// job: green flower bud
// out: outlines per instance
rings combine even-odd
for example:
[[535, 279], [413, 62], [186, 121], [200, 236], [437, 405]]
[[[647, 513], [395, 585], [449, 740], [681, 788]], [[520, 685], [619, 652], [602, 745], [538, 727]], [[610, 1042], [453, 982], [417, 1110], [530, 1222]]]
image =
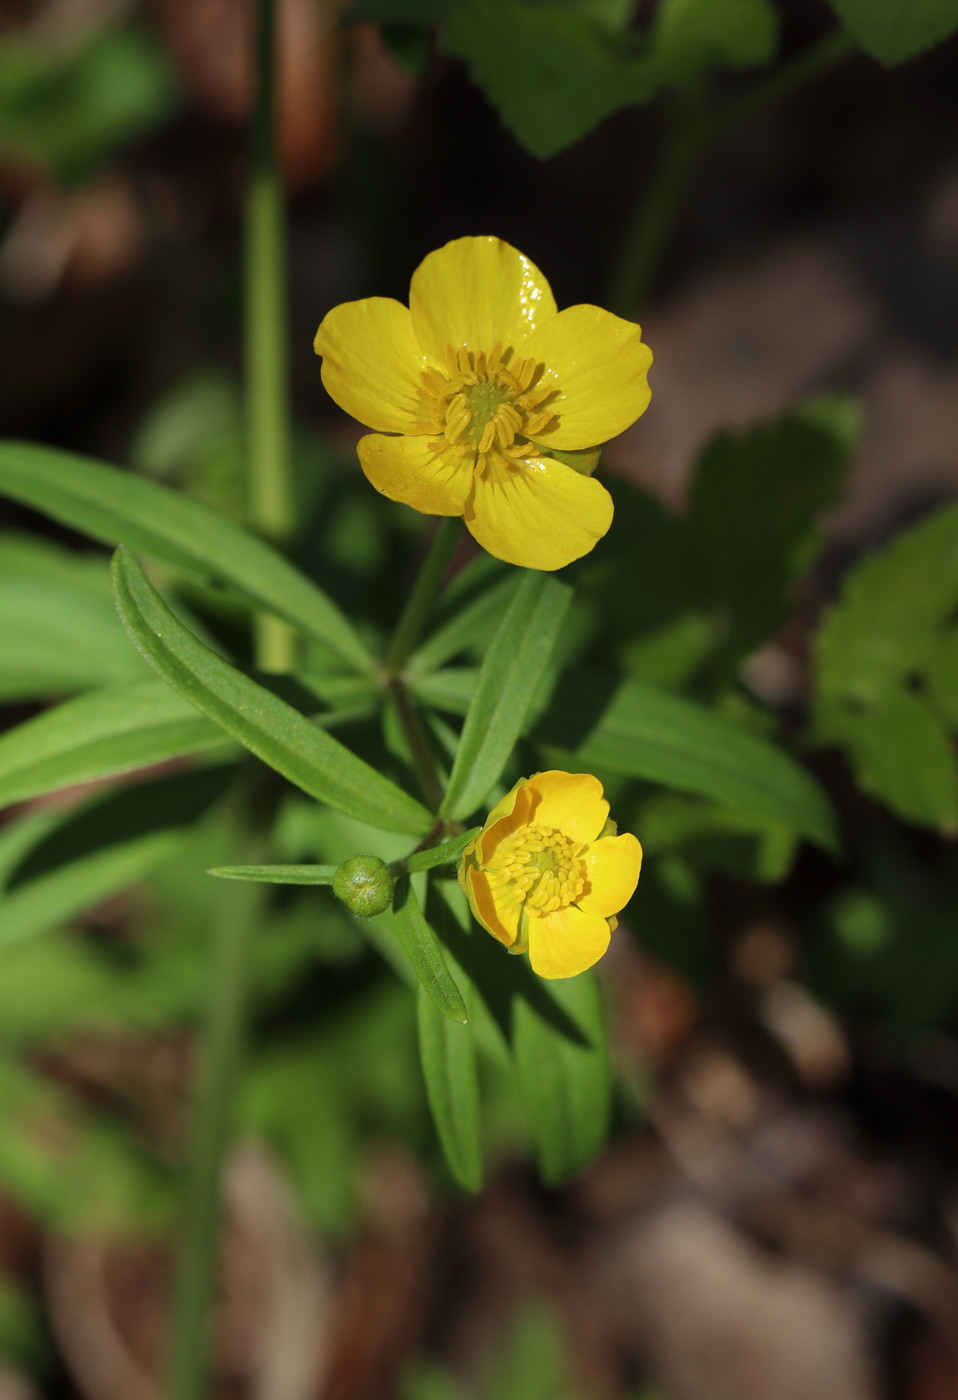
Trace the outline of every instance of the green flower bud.
[[337, 868], [332, 883], [333, 891], [354, 915], [361, 918], [370, 918], [382, 913], [391, 906], [395, 881], [392, 871], [378, 856], [367, 854], [350, 857]]

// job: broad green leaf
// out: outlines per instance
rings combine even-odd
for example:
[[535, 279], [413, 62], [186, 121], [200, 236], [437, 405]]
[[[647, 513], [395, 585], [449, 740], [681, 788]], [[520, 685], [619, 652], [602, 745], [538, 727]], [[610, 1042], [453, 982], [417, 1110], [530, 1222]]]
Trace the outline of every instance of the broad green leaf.
[[221, 798], [233, 776], [232, 766], [177, 775], [133, 788], [122, 789], [87, 805], [44, 834], [7, 874], [5, 887], [0, 895], [0, 949], [53, 928], [136, 881], [170, 856], [185, 839], [190, 829], [213, 803]]
[[321, 641], [349, 664], [361, 670], [369, 667], [370, 656], [348, 621], [331, 600], [271, 547], [210, 507], [151, 480], [78, 456], [28, 443], [0, 442], [0, 492], [108, 544], [123, 544], [160, 558], [176, 568], [227, 584], [245, 597], [279, 615], [311, 637]]
[[91, 691], [52, 708], [0, 736], [0, 807], [76, 783], [115, 775], [223, 744], [223, 732], [161, 682], [148, 679]]
[[958, 7], [953, 0], [831, 0], [832, 6], [848, 30], [869, 54], [886, 65], [895, 65], [910, 59], [958, 30]]
[[807, 772], [782, 750], [740, 728], [724, 718], [693, 703], [631, 679], [617, 684], [614, 678], [579, 673], [564, 676], [549, 709], [537, 725], [533, 736], [538, 743], [562, 750], [567, 764], [573, 762], [585, 770], [602, 769], [659, 783], [711, 799], [741, 813], [778, 822], [832, 851], [838, 843], [831, 809], [823, 793]]
[[466, 1007], [459, 989], [449, 972], [436, 934], [424, 916], [415, 892], [407, 878], [398, 881], [393, 910], [393, 921], [397, 935], [422, 987], [439, 1011], [451, 1021], [463, 1024], [467, 1021]]
[[711, 69], [720, 67], [745, 68], [768, 62], [774, 57], [777, 39], [778, 17], [774, 7], [766, 0], [664, 0], [657, 12], [653, 29], [650, 63], [658, 82], [684, 83]]
[[958, 831], [958, 765], [949, 735], [937, 713], [925, 697], [902, 688], [886, 694], [875, 708], [831, 705], [819, 712], [819, 732], [824, 738], [841, 743], [846, 748], [862, 788], [905, 819], [951, 833]]
[[865, 558], [846, 580], [839, 601], [827, 614], [816, 638], [816, 667], [818, 688], [824, 698], [844, 698], [872, 706], [910, 677], [927, 669], [944, 635], [944, 631], [958, 605], [958, 504], [937, 512], [896, 537], [889, 545]]
[[[608, 1132], [611, 1108], [611, 1069], [598, 992], [593, 975], [588, 972], [572, 978], [540, 984], [541, 998], [519, 997], [515, 1000], [512, 1050], [522, 1097], [532, 1128], [538, 1162], [545, 1181], [555, 1184], [587, 1165], [602, 1147]], [[557, 1028], [553, 1006], [574, 1026], [574, 1032]], [[523, 967], [529, 978], [535, 975]]]
[[349, 815], [385, 829], [421, 836], [434, 821], [428, 810], [289, 705], [206, 648], [172, 615], [128, 550], [120, 549], [114, 559], [114, 585], [121, 619], [139, 649], [165, 682], [270, 766], [313, 797]]
[[525, 571], [482, 664], [465, 722], [442, 809], [444, 814], [458, 819], [466, 816], [478, 807], [500, 776], [523, 729], [530, 706], [553, 651], [572, 596], [571, 589], [546, 573]]
[[725, 655], [732, 666], [775, 631], [789, 613], [788, 587], [808, 568], [819, 543], [818, 519], [840, 499], [845, 468], [859, 435], [860, 415], [855, 404], [848, 399], [832, 398], [809, 402], [771, 425], [738, 437], [722, 435], [709, 445], [700, 459], [690, 492], [687, 526], [706, 605], [721, 609], [725, 623]]
[[455, 1179], [467, 1190], [477, 1191], [482, 1183], [482, 1159], [480, 1142], [479, 1089], [471, 1027], [448, 1019], [420, 984], [417, 996], [417, 1019], [421, 1059], [428, 1100], [445, 1158]]
[[285, 885], [312, 886], [330, 886], [338, 867], [330, 865], [311, 865], [267, 864], [263, 865], [243, 865], [210, 867], [206, 873], [211, 876], [225, 879]]

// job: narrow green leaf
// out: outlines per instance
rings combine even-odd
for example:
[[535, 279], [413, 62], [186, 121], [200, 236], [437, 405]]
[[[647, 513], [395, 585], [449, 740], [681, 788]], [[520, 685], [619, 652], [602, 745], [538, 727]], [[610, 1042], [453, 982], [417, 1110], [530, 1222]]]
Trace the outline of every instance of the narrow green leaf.
[[885, 65], [896, 65], [913, 57], [952, 34], [958, 27], [958, 8], [953, 0], [831, 0], [832, 6], [849, 31], [868, 53]]
[[420, 1053], [428, 1100], [445, 1158], [455, 1179], [467, 1190], [477, 1191], [482, 1183], [482, 1165], [479, 1114], [479, 1090], [471, 1026], [450, 1021], [439, 1009], [421, 985], [417, 997], [417, 1019]]
[[553, 651], [572, 596], [572, 589], [544, 572], [525, 571], [482, 664], [465, 722], [442, 809], [444, 814], [460, 819], [475, 810], [498, 780], [524, 727], [530, 706]]
[[479, 826], [474, 828], [444, 843], [414, 853], [405, 860], [405, 867], [410, 874], [427, 870], [442, 864], [455, 861], [468, 844], [479, 831]]
[[172, 855], [204, 812], [224, 794], [235, 770], [230, 766], [162, 778], [148, 785], [122, 789], [94, 801], [44, 833], [7, 874], [6, 887], [0, 895], [0, 949], [47, 930], [82, 913], [88, 907], [131, 884]]
[[130, 553], [121, 547], [114, 559], [114, 586], [121, 619], [139, 649], [165, 682], [262, 760], [313, 797], [365, 822], [387, 829], [421, 836], [434, 821], [428, 810], [281, 699], [241, 673], [198, 641], [170, 612]]
[[425, 918], [416, 895], [408, 879], [398, 881], [393, 909], [394, 925], [398, 936], [421, 985], [440, 1012], [451, 1021], [464, 1024], [467, 1020], [466, 1008], [461, 994], [446, 965], [440, 945], [435, 933]]
[[147, 679], [96, 690], [67, 701], [23, 723], [0, 737], [0, 807], [73, 784], [116, 775], [222, 744], [223, 732], [161, 682]]
[[838, 847], [833, 815], [826, 797], [810, 775], [785, 752], [702, 707], [633, 679], [617, 684], [613, 678], [580, 673], [565, 675], [551, 707], [536, 726], [534, 737], [541, 745], [562, 749], [565, 762], [575, 762], [585, 770], [604, 769], [707, 797], [744, 814], [777, 821], [831, 851]]
[[518, 997], [515, 1002], [512, 1048], [520, 1088], [532, 1130], [539, 1164], [545, 1181], [555, 1184], [587, 1165], [604, 1144], [608, 1131], [611, 1106], [611, 1070], [597, 986], [591, 972], [573, 978], [540, 984], [542, 995], [576, 1026], [577, 1036], [558, 1030], [541, 999]]
[[63, 580], [4, 576], [0, 580], [0, 702], [40, 699], [72, 693], [137, 676], [143, 672], [124, 637], [108, 597], [82, 587], [77, 579], [71, 587]]
[[108, 544], [123, 544], [155, 556], [188, 573], [219, 580], [323, 643], [355, 668], [369, 669], [370, 655], [346, 618], [329, 598], [277, 552], [225, 516], [199, 502], [151, 480], [81, 457], [29, 443], [0, 442], [0, 492]]
[[330, 886], [337, 868], [331, 865], [297, 865], [271, 864], [267, 865], [246, 865], [213, 867], [207, 870], [208, 875], [226, 879], [285, 885], [312, 886]]
[[408, 669], [412, 676], [427, 675], [442, 666], [452, 657], [483, 643], [493, 633], [495, 625], [510, 601], [515, 588], [515, 578], [511, 575], [505, 578], [494, 578], [486, 590], [466, 603], [431, 634], [410, 658]]

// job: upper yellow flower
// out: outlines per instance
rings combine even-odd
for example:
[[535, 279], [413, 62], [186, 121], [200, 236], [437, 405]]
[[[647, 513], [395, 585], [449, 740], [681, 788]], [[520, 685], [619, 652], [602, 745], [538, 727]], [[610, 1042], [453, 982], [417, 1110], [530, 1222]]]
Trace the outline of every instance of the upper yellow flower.
[[487, 551], [510, 563], [543, 570], [558, 569], [591, 550], [612, 524], [613, 504], [603, 485], [549, 455], [599, 446], [638, 419], [650, 400], [646, 375], [652, 359], [638, 326], [590, 304], [559, 311], [542, 272], [513, 247], [493, 236], [456, 239], [426, 257], [412, 276], [409, 309], [393, 299], [375, 297], [339, 305], [325, 316], [314, 341], [327, 391], [344, 410], [375, 432], [360, 439], [358, 452], [365, 475], [381, 493], [431, 515], [462, 516], [470, 532]]
[[606, 950], [618, 911], [629, 901], [638, 881], [642, 855], [641, 845], [632, 834], [616, 835], [600, 782], [594, 776], [550, 770], [521, 781], [493, 808], [482, 830], [465, 849], [458, 875], [475, 917], [483, 927], [515, 953], [529, 952], [533, 970], [544, 978], [568, 978], [592, 966]]

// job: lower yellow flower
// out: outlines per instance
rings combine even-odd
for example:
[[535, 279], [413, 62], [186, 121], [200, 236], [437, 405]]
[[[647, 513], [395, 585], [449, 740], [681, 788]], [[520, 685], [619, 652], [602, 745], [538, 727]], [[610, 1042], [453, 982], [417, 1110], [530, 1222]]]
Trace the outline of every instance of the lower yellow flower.
[[617, 913], [625, 906], [637, 886], [642, 856], [640, 842], [631, 834], [616, 835], [600, 782], [594, 776], [551, 770], [519, 782], [493, 809], [481, 831], [465, 849], [458, 875], [476, 920], [513, 953], [529, 953], [533, 970], [546, 979], [571, 977], [592, 966], [607, 949]]
[[374, 297], [338, 305], [326, 315], [314, 339], [327, 392], [346, 412], [375, 431], [359, 440], [358, 451], [364, 474], [381, 493], [427, 514], [461, 517], [484, 549], [511, 564], [552, 571], [589, 552], [611, 526], [613, 500], [601, 484], [558, 458], [577, 452], [590, 470], [585, 454], [621, 432], [643, 413], [651, 397], [646, 376], [652, 357], [638, 326], [590, 304], [558, 310], [546, 278], [522, 253], [495, 237], [459, 238], [427, 256], [412, 276], [409, 308], [394, 300]]

